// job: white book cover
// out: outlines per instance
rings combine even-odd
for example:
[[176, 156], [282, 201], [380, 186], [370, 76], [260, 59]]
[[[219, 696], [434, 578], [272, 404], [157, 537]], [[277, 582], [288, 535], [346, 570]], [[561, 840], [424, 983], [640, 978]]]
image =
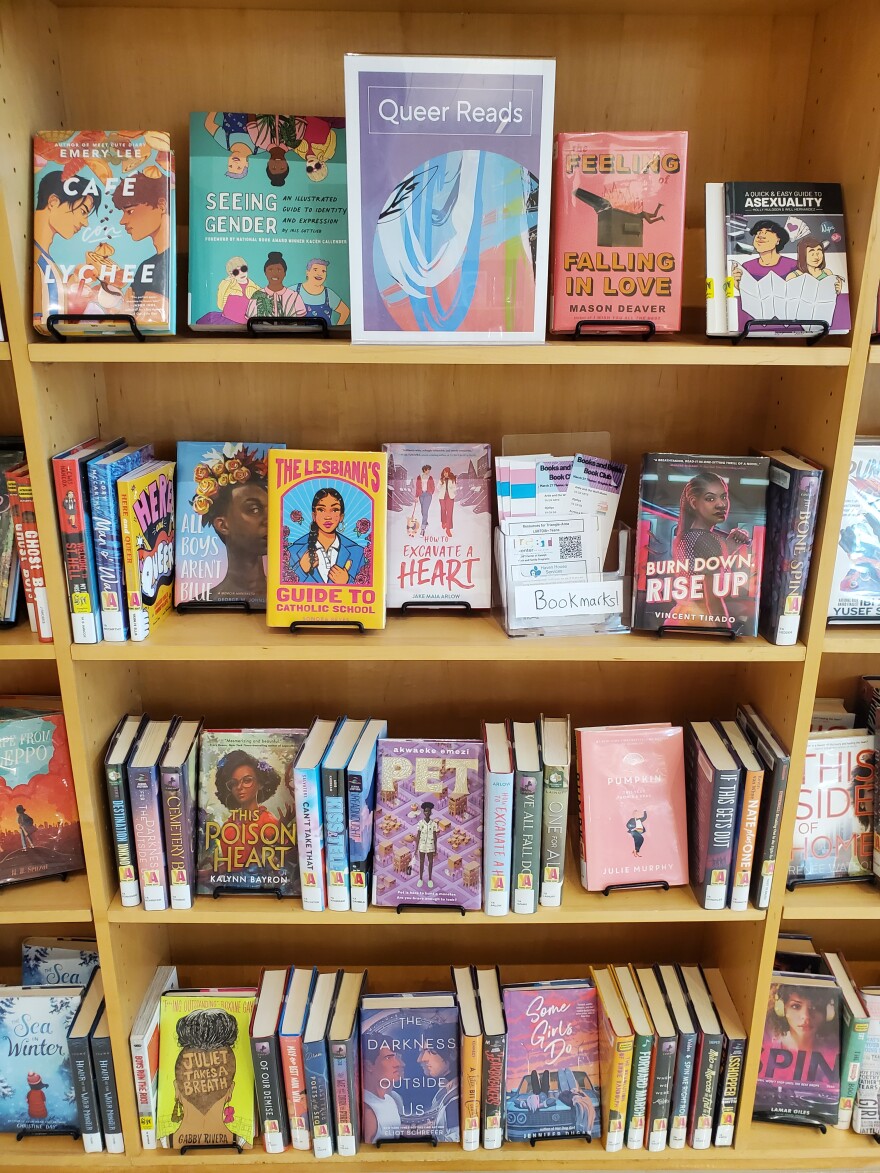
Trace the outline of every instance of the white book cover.
[[855, 1103], [853, 1107], [852, 1124], [854, 1132], [862, 1134], [880, 1134], [880, 993], [863, 990], [862, 995], [870, 1017], [860, 1068], [858, 1090]]
[[880, 619], [880, 483], [880, 445], [856, 442], [853, 450], [840, 528], [828, 613], [829, 621], [874, 622]]

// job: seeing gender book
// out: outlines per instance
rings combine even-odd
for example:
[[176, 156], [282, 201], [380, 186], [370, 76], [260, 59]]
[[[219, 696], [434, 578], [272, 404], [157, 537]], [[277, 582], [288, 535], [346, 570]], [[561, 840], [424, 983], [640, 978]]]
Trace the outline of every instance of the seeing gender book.
[[858, 437], [853, 448], [840, 528], [828, 614], [829, 622], [873, 623], [880, 620], [880, 500], [880, 445]]

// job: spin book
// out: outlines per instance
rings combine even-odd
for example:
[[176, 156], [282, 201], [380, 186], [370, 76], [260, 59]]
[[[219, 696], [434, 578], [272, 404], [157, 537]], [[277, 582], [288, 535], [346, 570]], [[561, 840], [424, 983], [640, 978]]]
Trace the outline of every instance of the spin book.
[[652, 323], [659, 333], [680, 329], [687, 145], [687, 133], [557, 133], [554, 154], [554, 225], [552, 251], [551, 330], [555, 333], [574, 333], [579, 322]]
[[172, 584], [174, 568], [174, 462], [156, 460], [142, 465], [129, 475], [121, 477], [116, 483], [122, 532], [122, 548], [131, 638], [136, 641], [144, 640], [161, 620], [172, 610]]
[[293, 776], [294, 761], [307, 731], [295, 729], [261, 729], [215, 730], [202, 731], [199, 756], [197, 893], [211, 895], [217, 888], [279, 892], [286, 896], [300, 895]]
[[598, 1138], [601, 1134], [598, 1016], [596, 990], [591, 980], [541, 983], [503, 988], [503, 1002], [508, 1031], [508, 1046], [505, 1072], [506, 1136], [511, 1142], [542, 1138], [587, 1135]]
[[0, 1046], [3, 1056], [3, 1072], [0, 1078], [0, 1132], [24, 1133], [49, 1132], [78, 1128], [78, 1114], [67, 1042], [67, 1036], [80, 1005], [83, 989], [77, 986], [58, 986], [49, 991], [42, 988], [7, 986], [0, 989]]
[[880, 572], [877, 567], [880, 550], [880, 444], [857, 438], [852, 455], [840, 528], [828, 614], [829, 622], [874, 622], [880, 619]]
[[0, 885], [35, 879], [42, 876], [82, 870], [85, 866], [64, 718], [61, 713], [40, 713], [11, 709], [0, 709]]
[[266, 316], [309, 318], [332, 327], [347, 325], [350, 313], [345, 123], [343, 118], [309, 115], [202, 112], [190, 114], [189, 324], [193, 329], [244, 333], [249, 318]]
[[384, 628], [385, 616], [387, 458], [384, 452], [269, 451], [269, 510], [267, 624], [288, 628], [292, 622], [360, 623], [366, 628]]
[[544, 342], [547, 280], [555, 61], [549, 60], [348, 55], [344, 59], [347, 127], [351, 146], [348, 170], [353, 341], [413, 343]]
[[33, 320], [36, 331], [48, 335], [48, 319], [54, 315], [106, 314], [105, 321], [61, 325], [66, 333], [129, 333], [128, 325], [107, 319], [121, 315], [132, 316], [143, 333], [174, 334], [176, 327], [176, 296], [175, 167], [168, 134], [163, 131], [50, 130], [34, 136], [34, 293]]
[[812, 733], [808, 738], [803, 781], [801, 787], [788, 872], [790, 878], [822, 879], [870, 876], [873, 871], [873, 845], [875, 782], [875, 748], [873, 735], [862, 729]]
[[388, 566], [387, 605], [393, 609], [407, 603], [439, 602], [468, 604], [471, 609], [488, 609], [491, 604], [491, 453], [488, 444], [444, 445], [384, 444], [383, 449], [388, 455]]
[[179, 441], [177, 447], [177, 487], [175, 521], [175, 563], [174, 606], [237, 602], [256, 610], [265, 609], [268, 517], [268, 449], [285, 447], [281, 444], [260, 444], [241, 441], [215, 442]]
[[644, 631], [667, 627], [701, 627], [753, 636], [757, 631], [766, 522], [766, 497], [769, 461], [766, 457], [752, 456], [731, 457], [648, 452], [642, 460], [636, 544], [633, 626]]
[[383, 739], [378, 742], [377, 798], [374, 819], [373, 903], [392, 907], [408, 903], [457, 906], [467, 909], [481, 909], [484, 745], [479, 741], [453, 740]]

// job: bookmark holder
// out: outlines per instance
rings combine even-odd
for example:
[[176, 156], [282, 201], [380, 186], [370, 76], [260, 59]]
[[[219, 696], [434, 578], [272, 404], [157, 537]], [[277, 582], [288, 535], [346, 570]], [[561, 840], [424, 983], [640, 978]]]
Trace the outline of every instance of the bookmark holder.
[[198, 1152], [210, 1150], [234, 1150], [238, 1155], [242, 1155], [245, 1146], [240, 1142], [229, 1142], [227, 1143], [195, 1144], [182, 1146], [178, 1151], [182, 1157], [190, 1152]]
[[602, 895], [608, 896], [615, 891], [625, 891], [638, 890], [657, 889], [665, 891], [669, 891], [669, 882], [662, 880], [639, 882], [607, 885], [602, 891]]
[[585, 341], [597, 339], [631, 339], [639, 341], [648, 341], [656, 336], [656, 326], [653, 321], [643, 320], [600, 320], [586, 319], [577, 322], [573, 337], [575, 341]]
[[[807, 320], [750, 319], [741, 332], [731, 338], [732, 345], [737, 345], [744, 340], [758, 338], [805, 340], [808, 346], [812, 346], [829, 334], [830, 326], [828, 322]], [[762, 334], [762, 330], [768, 333]]]
[[284, 335], [291, 336], [329, 338], [328, 323], [324, 319], [305, 316], [292, 317], [276, 316], [255, 316], [247, 320], [247, 332], [250, 337], [262, 337]]
[[79, 1128], [73, 1127], [64, 1129], [29, 1129], [16, 1132], [16, 1141], [19, 1142], [29, 1137], [38, 1136], [66, 1136], [76, 1141], [81, 1140], [81, 1133]]
[[459, 912], [463, 918], [466, 913], [465, 908], [459, 904], [437, 905], [414, 902], [404, 902], [396, 905], [396, 911], [399, 916], [404, 911], [409, 911], [416, 910], [420, 911], [449, 912]]
[[410, 614], [419, 611], [456, 610], [466, 614], [476, 614], [470, 603], [464, 600], [458, 601], [448, 601], [439, 600], [435, 601], [408, 601], [402, 604], [400, 610], [402, 615]]
[[175, 610], [179, 614], [197, 613], [207, 611], [231, 611], [238, 610], [250, 614], [265, 613], [265, 607], [255, 607], [247, 600], [217, 600], [215, 601], [195, 601], [183, 602], [176, 605]]
[[54, 341], [65, 342], [71, 337], [79, 339], [87, 337], [91, 340], [117, 340], [123, 331], [115, 330], [109, 333], [105, 333], [98, 330], [87, 330], [85, 335], [78, 333], [69, 335], [58, 329], [59, 325], [69, 324], [70, 325], [110, 323], [126, 327], [133, 339], [139, 342], [146, 342], [146, 335], [141, 332], [133, 315], [123, 314], [50, 314], [46, 320], [46, 326]]
[[422, 1137], [411, 1136], [395, 1138], [384, 1138], [375, 1140], [375, 1145], [378, 1149], [385, 1145], [423, 1145], [427, 1144], [434, 1148], [438, 1148], [438, 1141], [433, 1135]]
[[870, 874], [865, 875], [832, 877], [795, 877], [788, 880], [786, 884], [786, 891], [793, 892], [798, 887], [804, 887], [823, 886], [841, 884], [866, 883], [873, 884], [874, 877]]

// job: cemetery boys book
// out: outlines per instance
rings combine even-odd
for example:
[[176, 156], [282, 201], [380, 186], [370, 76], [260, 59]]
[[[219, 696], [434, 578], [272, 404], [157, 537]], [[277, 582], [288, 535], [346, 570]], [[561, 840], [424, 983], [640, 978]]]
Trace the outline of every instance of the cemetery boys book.
[[175, 563], [174, 604], [246, 603], [250, 610], [265, 609], [268, 518], [268, 450], [284, 448], [283, 444], [261, 444], [237, 441], [221, 443], [180, 441], [177, 446], [177, 485], [175, 523]]
[[360, 623], [366, 628], [385, 627], [385, 582], [386, 570], [385, 525], [387, 501], [387, 454], [372, 452], [282, 451], [269, 452], [269, 539], [267, 621], [270, 626], [288, 627], [294, 622]]
[[[34, 328], [48, 335], [48, 317], [59, 314], [132, 315], [142, 333], [175, 334], [176, 267], [174, 161], [168, 134], [162, 131], [49, 130], [34, 136]], [[105, 320], [61, 326], [68, 333], [128, 333], [129, 325]]]
[[481, 909], [482, 900], [481, 882], [484, 748], [482, 741], [453, 740], [385, 739], [378, 741], [377, 800], [374, 821], [374, 904], [392, 906], [409, 903], [459, 906], [466, 909]]
[[343, 118], [308, 115], [201, 112], [190, 115], [189, 325], [194, 329], [244, 332], [248, 319], [256, 316], [303, 317], [325, 322], [330, 327], [346, 325], [350, 312], [347, 236], [346, 139]]
[[122, 546], [131, 638], [136, 641], [144, 640], [161, 620], [172, 610], [172, 584], [174, 568], [174, 462], [156, 460], [142, 465], [132, 473], [119, 479], [117, 485], [122, 533]]
[[346, 118], [351, 148], [348, 169], [352, 289], [352, 336], [354, 342], [544, 342], [545, 330], [555, 61], [547, 60], [349, 55], [345, 57]]
[[382, 449], [388, 453], [388, 568], [387, 605], [393, 608], [408, 603], [436, 601], [466, 603], [473, 609], [488, 609], [491, 604], [491, 453], [488, 444], [433, 445], [385, 444]]
[[729, 631], [739, 635], [756, 635], [766, 521], [766, 500], [769, 460], [759, 456], [728, 457], [650, 452], [643, 457], [637, 530], [633, 627], [645, 630], [690, 626]]
[[296, 729], [255, 729], [221, 730], [203, 730], [200, 740], [199, 767], [198, 859], [197, 893], [211, 895], [217, 888], [226, 887], [239, 891], [278, 891], [287, 896], [300, 895], [293, 779], [294, 761], [307, 731]]
[[653, 322], [658, 333], [680, 329], [687, 141], [687, 132], [655, 133], [557, 133], [554, 154], [554, 222], [552, 266], [551, 331], [572, 334], [580, 320], [620, 322]]
[[67, 1036], [80, 1004], [83, 991], [80, 986], [59, 986], [51, 989], [9, 986], [0, 990], [0, 1043], [4, 1058], [0, 1104], [0, 1132], [40, 1132], [66, 1130], [78, 1127], [78, 1117], [67, 1045]]
[[842, 515], [828, 614], [829, 622], [874, 622], [880, 619], [880, 574], [877, 569], [878, 549], [880, 542], [880, 445], [857, 437], [853, 450]]
[[803, 779], [797, 812], [789, 871], [789, 878], [824, 879], [871, 875], [873, 870], [873, 850], [875, 763], [874, 736], [862, 729], [813, 732], [808, 739]]

